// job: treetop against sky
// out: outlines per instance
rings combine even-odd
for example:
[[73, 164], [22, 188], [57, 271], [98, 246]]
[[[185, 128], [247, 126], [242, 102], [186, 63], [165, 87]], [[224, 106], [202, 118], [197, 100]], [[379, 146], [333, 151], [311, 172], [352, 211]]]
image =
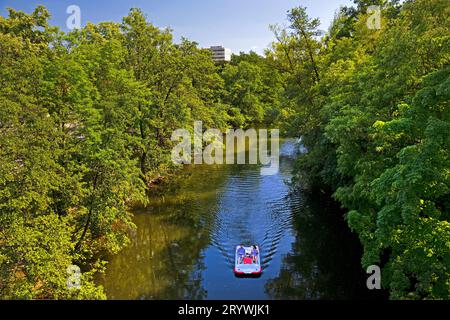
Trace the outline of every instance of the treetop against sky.
[[268, 28], [269, 24], [284, 23], [287, 10], [298, 5], [306, 6], [310, 15], [314, 17], [319, 17], [322, 23], [321, 29], [326, 30], [330, 24], [337, 9], [343, 5], [350, 5], [352, 0], [304, 0], [300, 1], [290, 0], [235, 0], [219, 1], [191, 0], [187, 1], [179, 0], [164, 1], [160, 0], [147, 1], [143, 0], [122, 1], [116, 0], [101, 0], [97, 1], [79, 0], [63, 0], [59, 1], [49, 0], [0, 0], [0, 15], [6, 16], [8, 6], [29, 13], [39, 4], [44, 5], [52, 15], [51, 23], [58, 26], [67, 32], [66, 21], [69, 15], [65, 12], [70, 5], [80, 6], [82, 26], [89, 22], [112, 21], [120, 22], [122, 18], [127, 15], [130, 8], [135, 7], [141, 8], [151, 21], [158, 27], [171, 27], [174, 31], [175, 38], [177, 42], [182, 36], [198, 42], [200, 46], [207, 47], [214, 45], [223, 45], [236, 53], [242, 51], [247, 52], [251, 50], [261, 53], [274, 39], [272, 32]]

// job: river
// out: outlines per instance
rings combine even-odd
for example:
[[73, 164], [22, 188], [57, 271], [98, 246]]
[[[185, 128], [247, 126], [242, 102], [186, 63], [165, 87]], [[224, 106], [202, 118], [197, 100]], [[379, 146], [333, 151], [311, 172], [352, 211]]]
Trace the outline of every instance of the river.
[[[164, 188], [164, 192], [152, 197], [148, 206], [135, 212], [134, 222], [137, 227], [131, 238], [131, 245], [110, 259], [106, 272], [98, 281], [105, 289], [108, 299], [367, 299], [380, 298], [380, 294], [367, 289], [365, 283], [367, 276], [360, 266], [361, 249], [357, 239], [346, 226], [341, 210], [325, 193], [303, 194], [298, 191], [293, 192], [289, 186], [295, 159], [297, 155], [294, 140], [283, 140], [280, 147], [280, 168], [277, 174], [269, 176], [262, 175], [259, 165], [200, 165], [186, 167], [179, 179]], [[234, 248], [239, 243], [260, 245], [264, 272], [260, 278], [236, 278], [233, 273]]]

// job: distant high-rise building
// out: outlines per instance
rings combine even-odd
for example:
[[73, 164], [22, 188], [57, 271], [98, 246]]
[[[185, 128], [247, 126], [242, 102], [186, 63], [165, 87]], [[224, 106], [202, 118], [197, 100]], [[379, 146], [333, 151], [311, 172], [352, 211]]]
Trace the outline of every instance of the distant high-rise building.
[[211, 46], [210, 49], [212, 51], [213, 55], [213, 60], [216, 62], [227, 62], [231, 61], [231, 57], [232, 53], [230, 49], [225, 48], [222, 46]]

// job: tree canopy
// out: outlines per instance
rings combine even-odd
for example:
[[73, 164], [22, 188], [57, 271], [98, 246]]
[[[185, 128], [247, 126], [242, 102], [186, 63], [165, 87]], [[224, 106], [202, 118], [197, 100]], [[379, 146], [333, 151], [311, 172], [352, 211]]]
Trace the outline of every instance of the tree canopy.
[[[350, 227], [358, 234], [364, 249], [362, 264], [365, 269], [372, 264], [382, 267], [382, 283], [394, 299], [450, 299], [450, 215], [450, 173], [449, 52], [449, 2], [441, 0], [407, 1], [400, 5], [398, 1], [355, 1], [355, 6], [341, 8], [329, 30], [321, 39], [315, 36], [318, 24], [306, 15], [305, 8], [296, 8], [288, 13], [289, 29], [276, 29], [277, 40], [268, 54], [275, 56], [280, 69], [289, 73], [286, 85], [286, 97], [295, 112], [290, 112], [289, 131], [301, 135], [308, 152], [299, 159], [296, 180], [298, 184], [330, 188], [334, 192], [334, 196], [348, 211], [346, 218]], [[368, 5], [381, 5], [381, 29], [375, 30], [367, 27]]]

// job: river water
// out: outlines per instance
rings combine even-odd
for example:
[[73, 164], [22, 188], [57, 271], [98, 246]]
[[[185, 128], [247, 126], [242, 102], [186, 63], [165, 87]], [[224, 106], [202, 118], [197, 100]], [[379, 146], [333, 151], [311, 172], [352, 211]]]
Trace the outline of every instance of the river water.
[[[277, 174], [269, 176], [261, 175], [261, 168], [257, 165], [200, 165], [187, 167], [179, 179], [151, 198], [148, 206], [135, 212], [134, 223], [138, 226], [131, 238], [131, 244], [117, 255], [111, 258], [105, 274], [98, 280], [104, 286], [108, 299], [366, 299], [379, 298], [380, 294], [367, 290], [365, 283], [367, 277], [360, 265], [361, 248], [355, 236], [351, 234], [343, 219], [341, 210], [324, 193], [306, 194], [292, 191], [289, 184], [297, 151], [293, 140], [283, 140], [280, 147], [280, 168]], [[260, 278], [236, 278], [233, 273], [234, 247], [240, 243], [260, 245], [264, 272]]]

